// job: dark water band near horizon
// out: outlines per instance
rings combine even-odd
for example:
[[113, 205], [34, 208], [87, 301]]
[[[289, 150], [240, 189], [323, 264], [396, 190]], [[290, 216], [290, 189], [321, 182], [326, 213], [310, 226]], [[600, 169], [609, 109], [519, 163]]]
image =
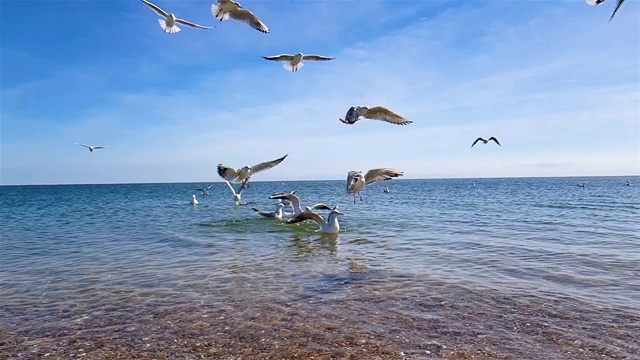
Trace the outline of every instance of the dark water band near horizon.
[[[218, 181], [206, 197], [194, 190], [204, 184], [140, 184], [118, 185], [0, 186], [0, 359], [514, 359], [640, 359], [640, 177], [635, 177], [414, 180], [390, 181], [368, 187], [356, 203], [346, 194], [344, 181], [285, 182], [254, 182], [242, 195], [248, 205], [235, 207], [229, 189]], [[296, 190], [304, 206], [321, 202], [340, 206], [341, 234], [320, 236], [314, 223], [287, 225], [259, 217], [250, 207], [274, 210], [273, 192]], [[198, 206], [190, 205], [191, 194], [198, 194]]]

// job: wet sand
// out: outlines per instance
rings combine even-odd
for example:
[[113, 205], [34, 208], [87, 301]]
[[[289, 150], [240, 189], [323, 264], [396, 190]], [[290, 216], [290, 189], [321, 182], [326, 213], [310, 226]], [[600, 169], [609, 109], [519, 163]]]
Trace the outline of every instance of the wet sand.
[[103, 302], [59, 303], [14, 302], [3, 306], [1, 311], [0, 358], [6, 359], [285, 359], [640, 359], [640, 317], [637, 309], [607, 308], [569, 297], [531, 295], [469, 287], [443, 281], [409, 278], [380, 282], [358, 283], [355, 273], [353, 278], [312, 294], [269, 292], [260, 296], [232, 291], [210, 303], [159, 293], [145, 295], [135, 291], [123, 291], [117, 294], [102, 294]]

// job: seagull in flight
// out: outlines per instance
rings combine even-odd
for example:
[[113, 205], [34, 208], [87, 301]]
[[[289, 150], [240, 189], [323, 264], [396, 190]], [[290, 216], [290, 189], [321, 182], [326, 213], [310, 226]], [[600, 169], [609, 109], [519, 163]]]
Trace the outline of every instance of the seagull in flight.
[[498, 139], [494, 137], [490, 137], [490, 138], [485, 140], [484, 138], [480, 137], [478, 137], [473, 143], [471, 146], [472, 148], [478, 141], [482, 141], [485, 145], [486, 143], [487, 145], [488, 141], [493, 141], [500, 146], [502, 146], [501, 145], [498, 140]]
[[241, 193], [243, 189], [241, 186], [240, 190], [236, 193], [236, 192], [232, 185], [225, 179], [223, 180], [230, 189], [232, 193], [236, 206], [243, 205], [247, 203], [242, 203], [241, 198]]
[[369, 170], [364, 176], [361, 171], [349, 171], [347, 179], [347, 194], [353, 194], [354, 200], [354, 205], [356, 202], [356, 194], [358, 194], [362, 202], [363, 200], [360, 192], [364, 190], [366, 185], [378, 182], [390, 180], [395, 177], [404, 176], [403, 172], [388, 168], [378, 168]]
[[210, 27], [200, 25], [178, 18], [172, 13], [168, 13], [163, 9], [147, 0], [140, 0], [154, 10], [158, 15], [164, 17], [164, 19], [158, 19], [159, 24], [165, 33], [170, 34], [174, 34], [179, 32], [182, 30], [175, 24], [178, 23], [200, 29], [210, 29]]
[[256, 208], [251, 208], [260, 215], [266, 218], [269, 218], [274, 219], [278, 221], [282, 221], [283, 219], [283, 210], [285, 207], [284, 203], [280, 202], [276, 204], [276, 210], [272, 212], [263, 211]]
[[255, 29], [266, 34], [270, 32], [267, 26], [254, 14], [250, 11], [243, 8], [239, 2], [230, 0], [219, 0], [211, 6], [211, 12], [213, 16], [221, 22], [231, 18], [238, 21], [246, 23]]
[[233, 183], [242, 183], [240, 190], [241, 192], [246, 187], [251, 176], [263, 171], [270, 169], [281, 163], [288, 155], [287, 153], [286, 155], [280, 158], [270, 161], [260, 163], [253, 166], [245, 166], [240, 169], [236, 169], [231, 167], [220, 164], [217, 167], [217, 171], [220, 177]]
[[298, 53], [294, 55], [288, 54], [282, 54], [274, 56], [262, 56], [264, 59], [272, 61], [284, 61], [283, 67], [287, 70], [291, 72], [296, 72], [304, 66], [303, 60], [308, 61], [327, 61], [334, 60], [336, 57], [328, 57], [317, 55], [306, 55], [302, 53]]
[[[610, 23], [618, 10], [624, 2], [626, 0], [617, 0], [617, 3], [615, 8], [609, 20]], [[586, 0], [587, 4], [594, 6], [595, 6], [599, 5], [604, 2], [606, 0]]]
[[99, 149], [106, 148], [106, 146], [92, 146], [84, 144], [78, 143], [74, 143], [74, 144], [80, 145], [84, 147], [88, 148], [91, 153], [95, 150]]
[[196, 191], [201, 191], [202, 193], [202, 195], [210, 195], [209, 192], [214, 185], [212, 184], [205, 189], [205, 188], [197, 188]]
[[353, 124], [362, 118], [385, 121], [392, 124], [401, 125], [407, 125], [414, 122], [407, 120], [400, 115], [384, 107], [378, 106], [370, 108], [363, 106], [358, 106], [354, 107], [350, 107], [345, 116], [345, 119], [339, 118], [340, 121], [345, 124]]
[[302, 210], [299, 197], [292, 192], [290, 193], [282, 193], [271, 195], [268, 199], [276, 199], [285, 200], [290, 202], [293, 209], [293, 216], [299, 215], [304, 212], [308, 212], [316, 209], [325, 210], [329, 210], [334, 209], [326, 204], [320, 203], [316, 204], [310, 207], [305, 207], [305, 210]]
[[332, 208], [326, 220], [319, 214], [315, 212], [311, 211], [306, 211], [299, 214], [291, 218], [286, 221], [287, 224], [292, 224], [300, 222], [307, 220], [312, 220], [316, 222], [320, 227], [316, 232], [324, 233], [335, 234], [339, 232], [340, 228], [338, 220], [338, 217], [344, 215], [344, 214], [337, 209], [337, 205], [333, 208]]

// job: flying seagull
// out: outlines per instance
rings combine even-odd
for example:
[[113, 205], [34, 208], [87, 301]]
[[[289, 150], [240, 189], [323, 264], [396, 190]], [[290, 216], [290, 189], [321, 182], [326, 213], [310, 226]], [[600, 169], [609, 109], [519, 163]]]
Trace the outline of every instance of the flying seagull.
[[182, 30], [175, 24], [178, 23], [200, 29], [210, 29], [210, 27], [207, 27], [190, 22], [183, 19], [177, 18], [172, 12], [171, 15], [158, 6], [146, 0], [140, 0], [144, 3], [150, 7], [160, 16], [164, 17], [164, 19], [158, 19], [159, 24], [163, 31], [168, 34], [172, 34], [180, 32]]
[[358, 106], [354, 107], [350, 107], [345, 116], [345, 119], [339, 118], [342, 123], [349, 124], [353, 124], [363, 117], [367, 119], [379, 120], [398, 125], [407, 125], [412, 123], [412, 121], [407, 120], [403, 117], [384, 107], [378, 106], [370, 108], [362, 106]]
[[361, 171], [349, 171], [347, 179], [347, 194], [353, 194], [354, 198], [354, 205], [356, 202], [356, 194], [358, 194], [362, 202], [363, 200], [360, 192], [364, 190], [365, 186], [376, 182], [386, 181], [396, 177], [403, 176], [403, 172], [388, 168], [378, 168], [369, 170], [364, 176]]
[[276, 204], [276, 211], [270, 212], [260, 210], [256, 208], [251, 208], [260, 215], [266, 218], [269, 218], [281, 221], [283, 220], [283, 210], [285, 206], [282, 202]]
[[99, 149], [106, 148], [106, 146], [92, 146], [84, 144], [78, 143], [74, 143], [74, 144], [80, 145], [84, 147], [88, 148], [91, 153], [95, 150]]
[[326, 220], [319, 214], [315, 212], [311, 211], [306, 211], [299, 214], [291, 218], [286, 221], [287, 224], [292, 224], [300, 222], [307, 220], [312, 220], [316, 222], [321, 228], [316, 232], [325, 233], [329, 233], [334, 234], [339, 232], [340, 228], [338, 220], [338, 216], [345, 215], [338, 210], [336, 205], [336, 207], [332, 208]]
[[208, 186], [205, 190], [205, 188], [198, 188], [195, 190], [200, 191], [202, 192], [202, 195], [209, 195], [209, 192], [214, 185], [212, 185]]
[[243, 189], [241, 186], [240, 190], [236, 193], [236, 192], [232, 185], [225, 179], [223, 180], [230, 189], [237, 207], [239, 205], [243, 205], [243, 204], [241, 200], [241, 193]]
[[[611, 21], [620, 7], [624, 2], [626, 0], [617, 0], [617, 3], [615, 8], [609, 20], [610, 23]], [[587, 4], [594, 6], [599, 5], [605, 1], [606, 0], [586, 0]]]
[[302, 53], [299, 53], [295, 55], [287, 54], [282, 54], [274, 56], [262, 56], [264, 59], [274, 61], [285, 61], [283, 67], [287, 70], [291, 72], [296, 72], [304, 66], [303, 60], [308, 61], [325, 61], [334, 60], [336, 57], [328, 57], [317, 55], [306, 55]]
[[304, 211], [303, 211], [300, 205], [300, 198], [292, 192], [290, 193], [282, 193], [271, 195], [268, 199], [276, 199], [285, 200], [290, 202], [293, 209], [293, 214], [294, 216], [298, 215], [306, 211], [310, 211], [316, 209], [327, 210], [331, 210], [332, 208], [325, 204], [321, 203], [316, 204], [311, 207], [306, 206]]
[[287, 153], [286, 155], [278, 159], [257, 164], [253, 166], [245, 166], [240, 169], [237, 169], [219, 164], [218, 163], [217, 170], [220, 177], [233, 183], [242, 183], [240, 190], [241, 192], [246, 187], [251, 176], [258, 173], [272, 168], [281, 163], [288, 155]]
[[246, 23], [255, 29], [264, 33], [268, 33], [270, 32], [267, 26], [254, 14], [250, 11], [243, 8], [239, 2], [230, 0], [219, 0], [211, 6], [211, 12], [213, 16], [221, 22], [231, 18], [238, 21]]
[[471, 146], [472, 148], [478, 141], [482, 141], [485, 145], [486, 143], [487, 145], [488, 141], [493, 141], [500, 146], [502, 145], [499, 143], [498, 139], [494, 137], [489, 137], [491, 138], [487, 139], [486, 140], [481, 137], [478, 137], [473, 143]]

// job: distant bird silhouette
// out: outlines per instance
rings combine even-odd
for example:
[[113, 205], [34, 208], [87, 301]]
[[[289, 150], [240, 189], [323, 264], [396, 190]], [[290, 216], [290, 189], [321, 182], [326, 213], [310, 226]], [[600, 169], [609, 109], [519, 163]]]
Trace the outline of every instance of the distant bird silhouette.
[[73, 143], [79, 145], [80, 145], [89, 149], [90, 152], [93, 152], [95, 150], [104, 148], [107, 146], [92, 146], [84, 144], [78, 143]]
[[214, 185], [211, 185], [206, 188], [198, 188], [194, 190], [201, 191], [202, 193], [202, 195], [210, 195], [210, 193], [209, 193], [211, 189]]
[[502, 146], [501, 145], [498, 140], [498, 139], [494, 137], [490, 137], [490, 138], [485, 140], [484, 138], [480, 137], [478, 137], [473, 143], [471, 146], [472, 148], [478, 141], [482, 141], [485, 145], [486, 143], [487, 145], [488, 141], [493, 141], [500, 146]]
[[[615, 8], [609, 20], [609, 22], [611, 21], [622, 4], [625, 0], [618, 0]], [[586, 0], [587, 4], [594, 6], [595, 6], [599, 5], [605, 1], [606, 0]]]
[[626, 184], [627, 186], [631, 186], [632, 185], [630, 181], [627, 181]]
[[576, 185], [579, 187], [585, 187], [586, 183], [582, 182], [584, 183], [578, 184]]

